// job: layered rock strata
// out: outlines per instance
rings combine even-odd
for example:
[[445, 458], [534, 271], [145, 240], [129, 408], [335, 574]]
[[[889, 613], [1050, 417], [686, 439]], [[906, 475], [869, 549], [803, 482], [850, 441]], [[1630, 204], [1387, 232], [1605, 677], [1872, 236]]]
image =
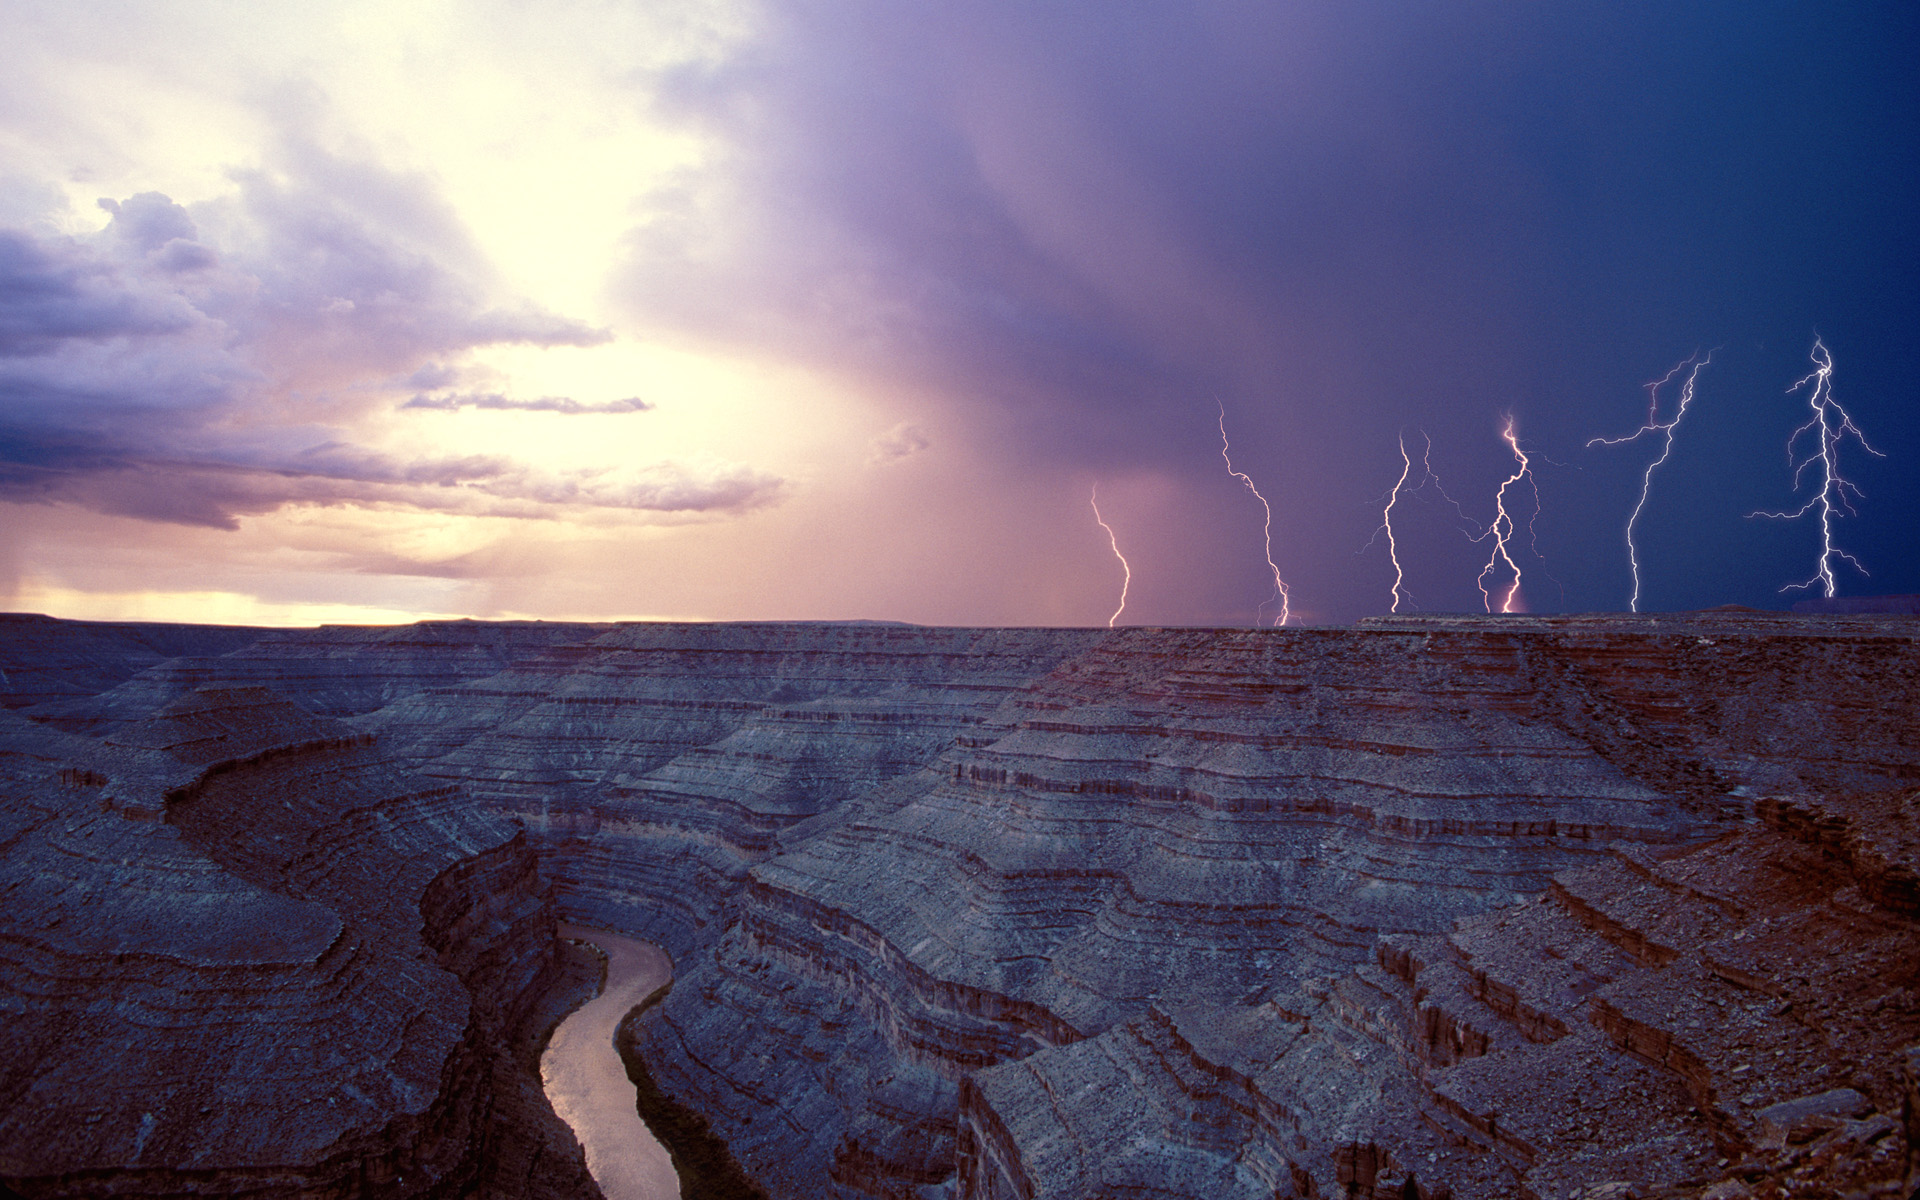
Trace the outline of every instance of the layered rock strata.
[[260, 688], [196, 691], [101, 742], [0, 715], [0, 767], [6, 786], [4, 922], [0, 936], [0, 1179], [26, 1196], [573, 1196], [593, 1194], [575, 1143], [546, 1107], [531, 1068], [567, 972], [534, 856], [521, 832], [459, 801], [456, 790], [400, 773], [370, 739]]
[[[1577, 1196], [1616, 1183], [1625, 1195], [1698, 1195], [1716, 1180], [1734, 1181], [1721, 1195], [1874, 1194], [1902, 1174], [1902, 1048], [1920, 1040], [1920, 928], [1909, 916], [1862, 899], [1866, 876], [1847, 858], [1782, 836], [1776, 813], [1704, 844], [1651, 852], [1619, 845], [1605, 859], [1559, 873], [1545, 894], [1456, 923], [1446, 936], [1381, 938], [1373, 961], [1249, 1004], [1154, 1003], [1147, 1014], [1103, 1035], [978, 1073], [962, 1093], [965, 1195], [1098, 1195], [1147, 1182], [1196, 1195]], [[1849, 804], [1849, 821], [1895, 814], [1911, 824], [1920, 794], [1894, 792]]]
[[62, 621], [39, 614], [0, 613], [0, 708], [15, 709], [90, 697], [124, 682], [144, 670], [187, 656], [218, 656], [255, 642], [266, 630], [213, 626]]
[[[278, 800], [360, 794], [362, 769], [407, 782], [373, 788], [460, 846], [453, 858], [508, 898], [538, 891], [525, 866], [537, 854], [567, 919], [665, 944], [677, 960], [672, 994], [622, 1034], [662, 1093], [712, 1127], [760, 1187], [776, 1197], [1454, 1196], [1893, 1194], [1913, 1144], [1900, 1105], [1915, 1042], [1916, 810], [1920, 796], [1920, 627], [1900, 617], [1710, 613], [1652, 617], [1380, 620], [1352, 630], [951, 630], [879, 625], [656, 625], [502, 634], [490, 663], [470, 649], [493, 635], [465, 628], [443, 675], [430, 646], [449, 628], [313, 636], [325, 670], [244, 675], [265, 645], [141, 669], [100, 693], [21, 708], [17, 742], [122, 827], [164, 830], [252, 903], [309, 906], [207, 926], [209, 946], [262, 922], [313, 942], [397, 927], [404, 912], [463, 931], [433, 898], [349, 903], [393, 867], [386, 826], [341, 819], [326, 827], [341, 847], [372, 844], [372, 874], [341, 865], [333, 891], [278, 852]], [[524, 1084], [495, 1058], [491, 1086], [445, 1067], [437, 1092], [380, 1099], [466, 1146], [485, 1140], [458, 1115], [476, 1087]], [[534, 996], [545, 967], [515, 951], [451, 975], [469, 996]], [[420, 942], [445, 959], [468, 941], [528, 947], [533, 924], [510, 898], [462, 932]], [[204, 783], [143, 791], [119, 784], [164, 757]], [[368, 1004], [432, 1015], [437, 992], [397, 985]], [[407, 1028], [424, 1046], [461, 1045], [446, 1014]], [[154, 1131], [125, 1162], [201, 1152]], [[498, 1119], [543, 1147], [541, 1117]], [[388, 1162], [343, 1126], [330, 1144]], [[278, 768], [300, 753], [364, 766]], [[268, 678], [292, 703], [230, 688]]]
[[[110, 688], [85, 686], [95, 680], [58, 661], [59, 684], [72, 699], [35, 706], [34, 719], [72, 732], [101, 733], [144, 718], [173, 699], [202, 687], [267, 686], [319, 715], [344, 717], [372, 711], [431, 687], [442, 687], [492, 675], [549, 647], [575, 642], [607, 628], [601, 624], [476, 621], [430, 621], [401, 627], [337, 626], [291, 630], [247, 630], [160, 626], [185, 631], [173, 638], [173, 655], [133, 658], [139, 670], [114, 677]], [[130, 630], [150, 643], [156, 640], [151, 626], [106, 627]], [[28, 660], [44, 663], [43, 655], [33, 654]]]
[[[1651, 1062], [1591, 1024], [1579, 1068], [1635, 1115], [1618, 1145], [1513, 1134], [1461, 1078], [1456, 1112], [1412, 1089], [1411, 1061], [1362, 1041], [1379, 1021], [1364, 1005], [1383, 943], [1446, 935], [1456, 923], [1545, 892], [1571, 867], [1685, 848], [1745, 822], [1760, 788], [1881, 786], [1914, 773], [1912, 635], [1805, 639], [1699, 621], [1667, 633], [1549, 622], [1490, 630], [1482, 622], [1370, 633], [1120, 633], [1024, 690], [931, 766], [751, 869], [730, 927], [711, 952], [694, 958], [646, 1039], [658, 1079], [699, 1104], [771, 1190], [788, 1195], [910, 1195], [929, 1187], [982, 1196], [1345, 1194], [1358, 1187], [1488, 1196], [1564, 1194], [1575, 1183], [1617, 1180], [1616, 1164], [1664, 1164], [1652, 1182], [1706, 1178], [1737, 1146], [1685, 1113], [1697, 1104], [1674, 1061]], [[1298, 1042], [1265, 1114], [1256, 1098], [1221, 1095], [1222, 1075], [1257, 1076], [1251, 1064], [1190, 1048]], [[1461, 1013], [1463, 1048], [1494, 1024], [1491, 1013]], [[1538, 1102], [1575, 1109], [1582, 1074]], [[1561, 1164], [1538, 1177], [1529, 1154]]]
[[356, 721], [414, 762], [423, 774], [462, 784], [478, 801], [524, 822], [551, 851], [549, 862], [570, 920], [618, 930], [665, 947], [677, 959], [721, 933], [750, 866], [771, 856], [782, 834], [883, 801], [890, 782], [923, 769], [953, 742], [986, 722], [1013, 690], [1099, 640], [1094, 632], [1067, 630], [938, 630], [874, 624], [834, 625], [630, 625], [532, 658], [487, 680], [427, 690]]

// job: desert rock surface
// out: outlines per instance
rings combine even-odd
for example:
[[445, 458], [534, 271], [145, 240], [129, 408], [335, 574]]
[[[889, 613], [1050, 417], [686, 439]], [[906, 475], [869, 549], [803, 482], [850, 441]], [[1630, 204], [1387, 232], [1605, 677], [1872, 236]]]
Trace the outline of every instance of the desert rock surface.
[[539, 1092], [538, 1039], [591, 989], [593, 971], [555, 933], [560, 920], [660, 944], [674, 960], [673, 991], [634, 1025], [634, 1041], [659, 1089], [705, 1120], [769, 1197], [1496, 1197], [1909, 1195], [1920, 1116], [1920, 622], [1906, 616], [1711, 613], [1632, 617], [1396, 618], [1338, 630], [964, 630], [869, 624], [602, 625], [431, 623], [390, 630], [244, 631], [0, 619], [0, 889], [0, 1179], [24, 1195], [595, 1195], [579, 1149]]

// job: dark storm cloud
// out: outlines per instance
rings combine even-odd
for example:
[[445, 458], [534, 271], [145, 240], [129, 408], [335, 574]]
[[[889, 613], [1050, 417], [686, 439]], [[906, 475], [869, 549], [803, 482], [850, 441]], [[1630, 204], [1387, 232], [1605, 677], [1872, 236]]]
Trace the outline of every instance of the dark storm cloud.
[[704, 468], [664, 463], [632, 473], [575, 469], [562, 474], [542, 471], [496, 456], [401, 460], [344, 444], [325, 444], [302, 452], [274, 473], [334, 502], [390, 503], [425, 509], [489, 515], [535, 516], [546, 507], [620, 509], [679, 514], [749, 510], [777, 500], [785, 485], [779, 477], [735, 466]]
[[[294, 504], [373, 504], [481, 514], [552, 516], [556, 508], [610, 508], [682, 513], [747, 509], [778, 496], [783, 481], [748, 470], [662, 466], [618, 478], [590, 474], [568, 482], [506, 460], [478, 457], [398, 459], [356, 447], [342, 436], [358, 412], [386, 404], [366, 385], [409, 373], [419, 388], [445, 387], [457, 376], [435, 358], [488, 344], [593, 345], [608, 340], [607, 331], [530, 307], [489, 307], [475, 279], [484, 272], [450, 216], [421, 184], [295, 146], [288, 157], [296, 173], [244, 175], [238, 196], [193, 214], [156, 192], [101, 203], [111, 222], [92, 237], [54, 237], [0, 229], [0, 499], [72, 504], [142, 519], [233, 528], [239, 517]], [[595, 407], [568, 400], [422, 395], [420, 407], [498, 407], [570, 413], [642, 411], [639, 399]]]
[[31, 433], [0, 429], [0, 494], [11, 500], [72, 503], [107, 513], [181, 524], [236, 528], [238, 516], [268, 511], [289, 503], [410, 503], [417, 507], [449, 507], [457, 494], [449, 489], [492, 483], [509, 471], [508, 463], [484, 458], [398, 462], [346, 446], [323, 444], [264, 465], [229, 459], [168, 457], [147, 446], [130, 450], [126, 440], [43, 431]]
[[[1527, 443], [1566, 466], [1541, 465], [1540, 572], [1555, 571], [1534, 601], [1611, 608], [1626, 599], [1622, 524], [1645, 458], [1581, 450], [1586, 438], [1638, 422], [1640, 386], [1698, 347], [1724, 345], [1645, 520], [1653, 604], [1774, 603], [1773, 587], [1806, 574], [1808, 530], [1757, 530], [1742, 514], [1783, 498], [1779, 445], [1798, 420], [1784, 386], [1800, 376], [1816, 329], [1833, 345], [1854, 414], [1889, 457], [1867, 465], [1869, 496], [1851, 546], [1879, 572], [1865, 590], [1920, 590], [1908, 515], [1920, 501], [1920, 434], [1906, 398], [1920, 365], [1914, 340], [1920, 197], [1920, 12], [1904, 6], [1516, 4], [978, 4], [956, 9], [831, 0], [787, 6], [754, 54], [656, 80], [656, 104], [733, 146], [706, 175], [652, 196], [622, 286], [637, 317], [713, 340], [800, 355], [839, 370], [942, 397], [960, 421], [1015, 430], [998, 443], [1042, 468], [1149, 466], [1220, 485], [1217, 525], [1237, 496], [1218, 472], [1212, 400], [1227, 404], [1243, 464], [1276, 500], [1278, 554], [1322, 613], [1345, 616], [1385, 606], [1384, 564], [1356, 556], [1400, 467], [1396, 434], [1430, 433], [1435, 465], [1483, 521], [1508, 463], [1495, 431], [1511, 410]], [[1408, 552], [1437, 582], [1424, 589], [1433, 607], [1473, 604], [1471, 548], [1433, 535]]]
[[736, 466], [704, 467], [667, 463], [619, 474], [608, 471], [546, 472], [496, 456], [398, 458], [339, 443], [325, 443], [292, 453], [263, 455], [253, 462], [236, 453], [223, 459], [168, 457], [144, 448], [136, 452], [97, 438], [52, 434], [26, 437], [0, 427], [0, 496], [19, 501], [74, 504], [110, 514], [171, 523], [235, 529], [240, 517], [273, 511], [290, 504], [379, 506], [475, 516], [550, 518], [567, 511], [622, 510], [681, 516], [750, 511], [779, 500], [788, 486], [781, 477]]
[[402, 408], [453, 411], [464, 409], [540, 412], [570, 415], [614, 414], [650, 411], [655, 406], [639, 398], [623, 398], [599, 404], [588, 404], [565, 397], [512, 398], [498, 393], [452, 393], [435, 395], [423, 393], [411, 397]]
[[208, 320], [183, 297], [162, 287], [141, 286], [125, 279], [110, 263], [101, 260], [70, 240], [44, 242], [19, 231], [0, 229], [0, 356], [13, 357], [45, 354], [67, 341], [180, 333]]

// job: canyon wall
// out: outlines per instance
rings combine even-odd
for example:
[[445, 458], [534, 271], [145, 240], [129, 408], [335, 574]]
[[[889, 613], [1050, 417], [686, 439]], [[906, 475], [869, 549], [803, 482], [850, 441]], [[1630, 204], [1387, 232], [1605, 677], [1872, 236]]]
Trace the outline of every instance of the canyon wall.
[[536, 1075], [539, 1040], [567, 1005], [590, 993], [594, 979], [554, 936], [555, 913], [524, 831], [464, 801], [456, 788], [401, 772], [373, 739], [262, 687], [210, 687], [188, 692], [96, 740], [0, 711], [1, 846], [0, 897], [0, 1180], [25, 1196], [519, 1196], [553, 1198], [597, 1195], [571, 1135], [546, 1106]]
[[[1908, 1048], [1920, 1042], [1920, 623], [1901, 617], [1704, 613], [1654, 617], [1385, 619], [1347, 630], [956, 630], [887, 625], [424, 626], [274, 633], [117, 668], [48, 669], [4, 721], [24, 846], [86, 882], [31, 895], [10, 850], [7, 1003], [43, 1028], [125, 1007], [126, 939], [157, 939], [169, 986], [260, 1016], [162, 1021], [187, 1063], [236, 1063], [305, 1005], [385, 1015], [338, 1050], [361, 1074], [339, 1092], [310, 1050], [273, 1050], [255, 1101], [207, 1093], [202, 1129], [168, 1124], [181, 1102], [130, 1098], [112, 1113], [117, 1139], [74, 1168], [142, 1195], [141, 1164], [264, 1161], [273, 1137], [229, 1110], [321, 1103], [329, 1116], [274, 1162], [408, 1163], [450, 1182], [494, 1160], [497, 1194], [548, 1194], [577, 1163], [501, 1042], [556, 990], [547, 887], [564, 918], [660, 942], [676, 957], [675, 987], [631, 1032], [658, 1086], [706, 1119], [772, 1197], [1391, 1196], [1760, 1195], [1775, 1187], [1892, 1189], [1910, 1168]], [[0, 1178], [25, 1181], [18, 1148], [73, 1120], [105, 1066], [58, 1070], [43, 1056], [9, 1074], [0, 1106], [45, 1123], [0, 1125]], [[189, 1074], [144, 1056], [113, 1068], [173, 1096]], [[142, 1043], [125, 1017], [70, 1035], [74, 1048]], [[317, 1166], [289, 1194], [354, 1194]], [[355, 975], [356, 958], [376, 943], [394, 959]]]

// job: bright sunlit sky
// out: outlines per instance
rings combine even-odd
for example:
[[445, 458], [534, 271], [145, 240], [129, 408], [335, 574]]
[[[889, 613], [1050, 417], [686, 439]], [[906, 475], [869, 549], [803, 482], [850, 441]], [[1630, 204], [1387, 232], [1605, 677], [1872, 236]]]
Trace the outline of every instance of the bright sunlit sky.
[[[882, 619], [971, 624], [1105, 624], [1121, 597], [1117, 544], [1133, 571], [1122, 623], [1252, 623], [1276, 616], [1260, 503], [1220, 458], [1223, 410], [1235, 466], [1272, 502], [1272, 554], [1296, 620], [1335, 621], [1387, 610], [1479, 610], [1513, 581], [1483, 533], [1516, 460], [1500, 433], [1509, 418], [1536, 474], [1511, 488], [1516, 609], [1625, 609], [1633, 586], [1624, 530], [1663, 438], [1591, 448], [1648, 420], [1648, 384], [1693, 354], [1713, 352], [1635, 524], [1643, 609], [1790, 604], [1820, 565], [1819, 525], [1748, 517], [1815, 498], [1820, 470], [1793, 477], [1787, 439], [1808, 416], [1815, 337], [1832, 353], [1832, 390], [1879, 457], [1849, 436], [1836, 461], [1862, 490], [1833, 532], [1840, 595], [1919, 591], [1920, 420], [1915, 417], [1920, 18], [1904, 4], [1292, 4], [504, 3], [0, 4], [0, 608], [70, 617], [298, 624], [434, 617]], [[1378, 526], [1404, 469], [1391, 552]], [[1658, 421], [1676, 413], [1678, 382], [1656, 393]]]

